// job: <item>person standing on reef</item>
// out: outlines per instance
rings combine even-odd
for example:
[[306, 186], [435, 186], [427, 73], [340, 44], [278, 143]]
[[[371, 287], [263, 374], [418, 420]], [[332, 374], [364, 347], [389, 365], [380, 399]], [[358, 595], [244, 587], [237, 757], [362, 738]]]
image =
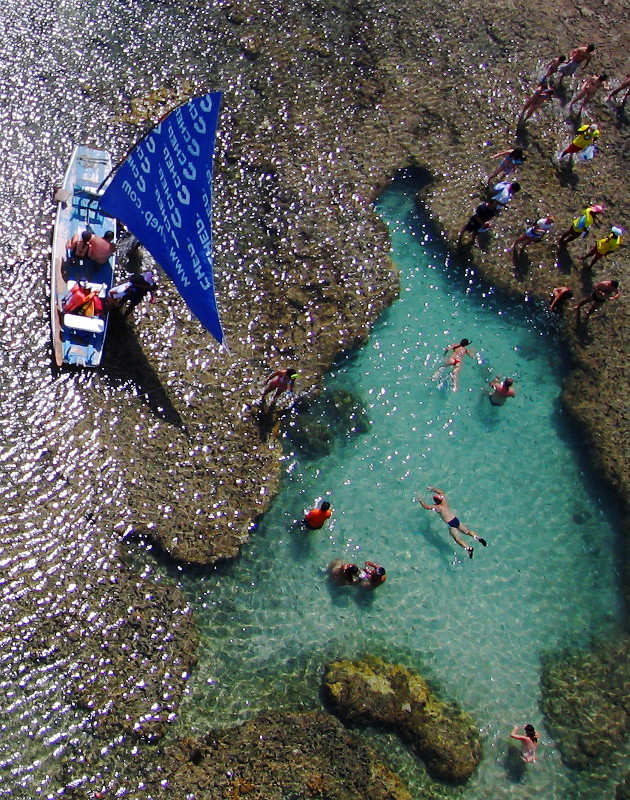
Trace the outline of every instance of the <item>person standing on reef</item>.
[[469, 219], [465, 226], [461, 230], [458, 237], [458, 245], [462, 245], [464, 234], [468, 232], [473, 234], [472, 245], [476, 244], [477, 238], [480, 234], [488, 232], [491, 226], [490, 220], [497, 214], [498, 208], [498, 203], [494, 200], [489, 200], [478, 205], [474, 214]]
[[516, 181], [512, 182], [506, 182], [497, 183], [492, 190], [494, 193], [491, 199], [497, 201], [497, 207], [499, 211], [506, 208], [514, 196], [521, 188], [520, 184]]
[[492, 180], [500, 175], [504, 178], [514, 173], [519, 165], [523, 164], [526, 158], [521, 147], [512, 149], [499, 152], [491, 156], [491, 158], [502, 158], [502, 160], [492, 173], [487, 176], [486, 183], [490, 184]]
[[571, 112], [574, 104], [581, 100], [582, 102], [578, 114], [582, 114], [586, 105], [594, 98], [597, 93], [604, 85], [608, 78], [607, 74], [603, 73], [599, 75], [593, 75], [584, 81], [578, 92], [573, 97], [569, 104], [569, 112]]
[[591, 226], [596, 220], [596, 216], [605, 211], [605, 207], [600, 204], [594, 204], [582, 210], [579, 216], [573, 219], [571, 227], [562, 234], [558, 242], [558, 248], [561, 249], [569, 243], [577, 238], [586, 236]]
[[444, 368], [452, 366], [453, 387], [453, 391], [457, 391], [459, 375], [463, 364], [464, 357], [467, 356], [474, 358], [475, 356], [473, 351], [468, 350], [468, 345], [471, 343], [470, 340], [463, 338], [460, 342], [449, 345], [444, 351], [447, 356], [445, 362], [436, 372], [433, 377], [435, 380]]
[[309, 510], [305, 515], [303, 519], [304, 525], [310, 529], [321, 529], [326, 521], [333, 515], [328, 501], [323, 501], [319, 507]]
[[534, 243], [540, 242], [548, 232], [552, 229], [554, 222], [554, 216], [547, 216], [537, 220], [533, 225], [527, 227], [524, 233], [519, 236], [514, 242], [511, 249], [516, 254], [517, 249], [521, 251], [525, 248]]
[[510, 735], [510, 737], [521, 742], [521, 748], [522, 750], [521, 757], [524, 763], [536, 763], [536, 753], [538, 746], [538, 734], [533, 725], [527, 723], [524, 727], [524, 735], [518, 733], [519, 729], [519, 725], [515, 725]]
[[592, 293], [581, 300], [573, 309], [579, 314], [582, 306], [590, 302], [591, 305], [585, 314], [587, 318], [597, 309], [601, 307], [606, 301], [618, 299], [620, 295], [619, 282], [616, 280], [608, 280], [599, 282], [595, 285]]
[[495, 380], [490, 383], [490, 387], [494, 390], [489, 396], [489, 399], [492, 405], [501, 406], [505, 404], [507, 397], [515, 397], [515, 391], [513, 387], [513, 380], [507, 377], [502, 381], [499, 375]]
[[566, 55], [559, 55], [555, 57], [547, 64], [546, 71], [540, 82], [540, 86], [547, 88], [551, 83], [551, 79], [558, 70], [558, 69], [566, 60]]
[[271, 400], [269, 404], [269, 410], [273, 409], [277, 401], [282, 394], [287, 391], [292, 392], [294, 389], [295, 380], [297, 379], [297, 373], [292, 367], [287, 369], [279, 370], [269, 374], [266, 379], [265, 385], [261, 399], [261, 403], [264, 405], [266, 396], [273, 392]]
[[613, 226], [609, 234], [598, 240], [591, 250], [582, 257], [582, 261], [586, 261], [590, 257], [592, 257], [592, 262], [584, 268], [592, 268], [597, 261], [606, 256], [616, 251], [621, 246], [623, 230], [617, 226]]
[[622, 106], [630, 93], [630, 71], [625, 78], [619, 86], [608, 94], [607, 101], [610, 102], [613, 97], [625, 89], [629, 90], [628, 91], [621, 102]]
[[561, 161], [566, 157], [578, 153], [595, 144], [600, 135], [600, 132], [596, 124], [584, 124], [577, 129], [577, 135], [567, 147], [560, 153], [559, 158]]
[[554, 97], [554, 89], [546, 84], [541, 83], [537, 87], [526, 101], [517, 121], [517, 129], [519, 128], [539, 110], [545, 103]]
[[432, 492], [434, 504], [426, 504], [423, 500], [420, 495], [416, 495], [415, 501], [420, 503], [423, 508], [427, 510], [433, 510], [437, 512], [448, 526], [450, 535], [461, 547], [465, 549], [469, 557], [473, 559], [473, 548], [466, 545], [466, 544], [457, 533], [460, 532], [471, 537], [485, 547], [487, 544], [486, 540], [480, 537], [466, 526], [454, 515], [447, 502], [445, 494], [442, 490], [435, 487], [427, 487], [427, 491]]
[[569, 56], [569, 60], [558, 67], [557, 71], [560, 75], [559, 86], [565, 77], [574, 75], [578, 68], [585, 69], [590, 62], [596, 46], [592, 44], [578, 46], [570, 51]]

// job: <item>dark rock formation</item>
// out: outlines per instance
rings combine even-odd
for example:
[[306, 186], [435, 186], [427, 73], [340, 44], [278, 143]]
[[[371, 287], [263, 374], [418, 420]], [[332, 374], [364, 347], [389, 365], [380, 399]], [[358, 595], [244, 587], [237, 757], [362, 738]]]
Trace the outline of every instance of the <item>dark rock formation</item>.
[[398, 665], [389, 664], [379, 658], [367, 658], [360, 661], [339, 661], [327, 665], [324, 681], [327, 696], [336, 714], [345, 721], [361, 725], [380, 725], [396, 731], [411, 743], [418, 756], [424, 760], [430, 773], [441, 780], [453, 783], [465, 782], [471, 775], [481, 759], [481, 744], [479, 734], [470, 716], [453, 704], [443, 702], [434, 695], [422, 677]]
[[563, 652], [546, 657], [541, 678], [542, 706], [550, 730], [553, 734], [565, 763], [574, 768], [585, 769], [610, 755], [630, 731], [630, 638], [624, 637], [621, 641], [600, 644], [591, 651], [576, 653]]
[[[121, 792], [125, 797], [161, 799], [207, 798], [211, 800], [307, 800], [311, 798], [326, 798], [330, 800], [412, 800], [409, 792], [373, 751], [345, 729], [337, 719], [325, 713], [270, 714], [257, 716], [240, 727], [215, 731], [201, 740], [189, 738], [152, 753], [142, 751], [126, 775], [119, 774], [105, 781], [106, 797]], [[92, 790], [79, 785], [70, 796], [82, 800], [97, 796]]]

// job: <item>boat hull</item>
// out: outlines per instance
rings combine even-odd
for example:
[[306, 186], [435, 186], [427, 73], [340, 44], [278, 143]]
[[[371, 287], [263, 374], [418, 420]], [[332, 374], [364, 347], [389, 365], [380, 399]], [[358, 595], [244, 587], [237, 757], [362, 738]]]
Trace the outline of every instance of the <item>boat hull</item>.
[[78, 260], [70, 259], [66, 244], [74, 235], [89, 230], [101, 238], [107, 230], [116, 230], [115, 220], [103, 212], [99, 203], [101, 186], [111, 172], [112, 167], [110, 153], [80, 145], [74, 148], [62, 185], [56, 195], [57, 211], [53, 235], [51, 262], [51, 323], [53, 356], [56, 366], [98, 367], [101, 362], [107, 329], [107, 312], [98, 318], [63, 313], [63, 298], [73, 282], [86, 279], [91, 288], [97, 289], [101, 298], [106, 296], [114, 281], [115, 254], [102, 266], [88, 259]]

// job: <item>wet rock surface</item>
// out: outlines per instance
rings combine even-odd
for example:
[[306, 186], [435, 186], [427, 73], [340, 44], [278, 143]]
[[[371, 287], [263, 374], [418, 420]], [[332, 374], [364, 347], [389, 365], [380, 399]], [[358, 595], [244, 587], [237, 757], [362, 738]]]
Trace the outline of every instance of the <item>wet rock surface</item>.
[[460, 783], [469, 779], [481, 759], [481, 743], [479, 733], [470, 716], [455, 705], [439, 700], [422, 677], [398, 665], [390, 664], [378, 658], [368, 658], [358, 661], [339, 661], [327, 665], [324, 681], [327, 698], [336, 714], [344, 721], [360, 725], [377, 725], [396, 731], [409, 742], [418, 756], [425, 761], [429, 772], [438, 779], [452, 783]]
[[351, 734], [331, 714], [303, 713], [262, 715], [237, 728], [212, 732], [202, 740], [190, 738], [164, 748], [159, 748], [133, 767], [130, 774], [87, 786], [77, 786], [72, 796], [83, 799], [99, 796], [121, 796], [134, 798], [194, 798], [198, 800], [234, 800], [241, 797], [250, 800], [299, 800], [322, 797], [332, 800], [411, 800], [411, 796], [401, 783], [372, 750]]
[[625, 637], [619, 642], [600, 643], [589, 653], [559, 653], [546, 659], [541, 677], [542, 697], [542, 709], [565, 762], [573, 768], [587, 769], [609, 757], [619, 746], [630, 730], [630, 639]]
[[[563, 1], [551, 5], [458, 2], [440, 16], [432, 3], [325, 3], [228, 2], [208, 9], [195, 5], [199, 34], [186, 46], [207, 64], [206, 73], [173, 92], [153, 92], [134, 102], [113, 99], [110, 82], [98, 75], [80, 87], [91, 121], [74, 129], [96, 136], [104, 109], [110, 108], [120, 157], [144, 129], [138, 122], [154, 118], [189, 94], [220, 87], [226, 90], [216, 161], [215, 236], [217, 291], [230, 350], [221, 352], [189, 314], [166, 280], [159, 304], [137, 310], [134, 322], [111, 327], [103, 381], [59, 381], [51, 393], [63, 438], [32, 446], [33, 458], [44, 463], [54, 502], [44, 502], [30, 485], [29, 464], [16, 444], [25, 439], [25, 431], [11, 428], [29, 399], [16, 384], [7, 387], [4, 430], [16, 454], [3, 461], [16, 486], [6, 490], [3, 555], [18, 566], [6, 579], [8, 618], [33, 620], [29, 634], [13, 640], [9, 681], [33, 682], [52, 671], [79, 676], [57, 692], [105, 733], [115, 729], [153, 739], [176, 709], [185, 676], [195, 660], [195, 629], [180, 593], [127, 573], [117, 554], [118, 536], [129, 530], [147, 534], [175, 560], [200, 565], [235, 556], [278, 488], [280, 446], [274, 425], [261, 424], [258, 402], [266, 372], [286, 364], [299, 365], [299, 390], [311, 393], [336, 354], [365, 342], [371, 324], [398, 293], [398, 277], [389, 259], [387, 236], [370, 203], [400, 167], [418, 167], [430, 178], [421, 199], [454, 250], [458, 231], [484, 195], [483, 177], [492, 163], [490, 154], [516, 144], [515, 118], [549, 58], [584, 40], [598, 45], [592, 69], [620, 77], [627, 71], [627, 3], [596, 0], [585, 9]], [[553, 212], [559, 232], [587, 202], [602, 201], [609, 207], [605, 221], [630, 226], [628, 190], [628, 111], [598, 99], [590, 107], [602, 130], [601, 149], [593, 164], [562, 170], [552, 158], [571, 139], [575, 120], [566, 120], [566, 105], [548, 104], [520, 136], [529, 157], [519, 176], [524, 188], [511, 209], [497, 220], [486, 252], [461, 252], [463, 264], [486, 282], [526, 298], [544, 298], [553, 286], [567, 283], [579, 297], [601, 276], [620, 279], [623, 296], [580, 325], [567, 308], [559, 334], [576, 366], [564, 395], [605, 475], [627, 504], [629, 492], [627, 404], [621, 387], [627, 387], [628, 297], [627, 250], [601, 262], [590, 274], [579, 271], [579, 242], [556, 265], [553, 240], [534, 247], [515, 263], [504, 251], [530, 219]], [[41, 293], [40, 275], [8, 273], [5, 310], [9, 319], [24, 322], [22, 295]], [[24, 506], [35, 508], [41, 534], [37, 556], [51, 560], [46, 580], [35, 557], [17, 555], [34, 520], [14, 521]], [[16, 381], [48, 384], [26, 348], [8, 351]], [[100, 507], [98, 522], [90, 527], [92, 562], [80, 539], [95, 499], [84, 496], [86, 485], [117, 499]], [[47, 243], [27, 226], [29, 266]], [[52, 25], [38, 13], [24, 45], [37, 41]], [[321, 741], [343, 735], [323, 717], [313, 719]], [[10, 203], [10, 223], [22, 231], [21, 209]], [[285, 740], [300, 739], [299, 726], [282, 725]], [[30, 312], [29, 323], [44, 341], [43, 321]], [[77, 55], [60, 43], [60, 67]], [[314, 771], [310, 791], [329, 791]], [[233, 798], [247, 789], [225, 783]], [[77, 584], [90, 596], [74, 602]], [[574, 690], [549, 672], [572, 699]], [[39, 92], [39, 82], [30, 82], [24, 91]], [[96, 756], [84, 769], [96, 772]], [[364, 776], [373, 769], [364, 757]]]

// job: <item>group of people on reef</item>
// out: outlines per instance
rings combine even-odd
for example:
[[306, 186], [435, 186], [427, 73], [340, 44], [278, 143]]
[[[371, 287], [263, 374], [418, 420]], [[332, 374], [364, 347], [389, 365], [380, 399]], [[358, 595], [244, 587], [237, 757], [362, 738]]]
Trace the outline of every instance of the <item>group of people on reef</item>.
[[[458, 244], [462, 247], [466, 235], [470, 237], [466, 244], [480, 246], [481, 238], [490, 231], [493, 219], [506, 208], [521, 189], [521, 183], [512, 177], [528, 158], [521, 146], [492, 154], [493, 159], [501, 159], [498, 165], [487, 175], [486, 184], [491, 187], [486, 199], [479, 204], [459, 233]], [[545, 102], [556, 96], [566, 78], [586, 69], [594, 56], [595, 44], [574, 47], [567, 56], [561, 55], [554, 57], [549, 63], [533, 94], [528, 98], [518, 120], [517, 132]], [[560, 165], [567, 160], [570, 166], [574, 155], [584, 162], [591, 159], [596, 155], [596, 146], [601, 135], [600, 126], [594, 122], [585, 122], [578, 126], [573, 139], [557, 156]], [[599, 216], [607, 209], [600, 203], [593, 203], [580, 211], [558, 241], [558, 251], [564, 250], [575, 239], [587, 237], [592, 224], [599, 225]], [[590, 270], [603, 258], [614, 253], [622, 246], [624, 229], [616, 222], [581, 258], [584, 270]], [[516, 258], [528, 247], [542, 241], [550, 234], [555, 222], [554, 215], [547, 214], [526, 225], [524, 232], [518, 236], [507, 250]], [[607, 73], [588, 76], [574, 93], [568, 107], [569, 113], [573, 115], [577, 107], [577, 120], [608, 81]], [[591, 291], [573, 306], [578, 315], [584, 305], [590, 304], [585, 318], [609, 300], [617, 299], [620, 295], [619, 283], [615, 280], [603, 280], [596, 283]], [[555, 311], [574, 295], [569, 286], [553, 288], [548, 310]], [[622, 105], [630, 94], [630, 72], [607, 96], [608, 103], [625, 90]], [[500, 177], [500, 182], [492, 185]]]
[[[62, 312], [89, 317], [99, 317], [114, 309], [120, 309], [125, 317], [130, 315], [134, 309], [146, 296], [150, 294], [150, 302], [156, 302], [157, 276], [151, 269], [140, 273], [132, 273], [122, 282], [112, 287], [107, 291], [107, 285], [92, 283], [85, 276], [75, 282], [69, 281], [68, 289], [62, 300]], [[75, 267], [79, 265], [88, 273], [97, 267], [105, 265], [116, 251], [114, 231], [108, 231], [101, 237], [88, 230], [73, 235], [66, 245], [69, 264]]]

